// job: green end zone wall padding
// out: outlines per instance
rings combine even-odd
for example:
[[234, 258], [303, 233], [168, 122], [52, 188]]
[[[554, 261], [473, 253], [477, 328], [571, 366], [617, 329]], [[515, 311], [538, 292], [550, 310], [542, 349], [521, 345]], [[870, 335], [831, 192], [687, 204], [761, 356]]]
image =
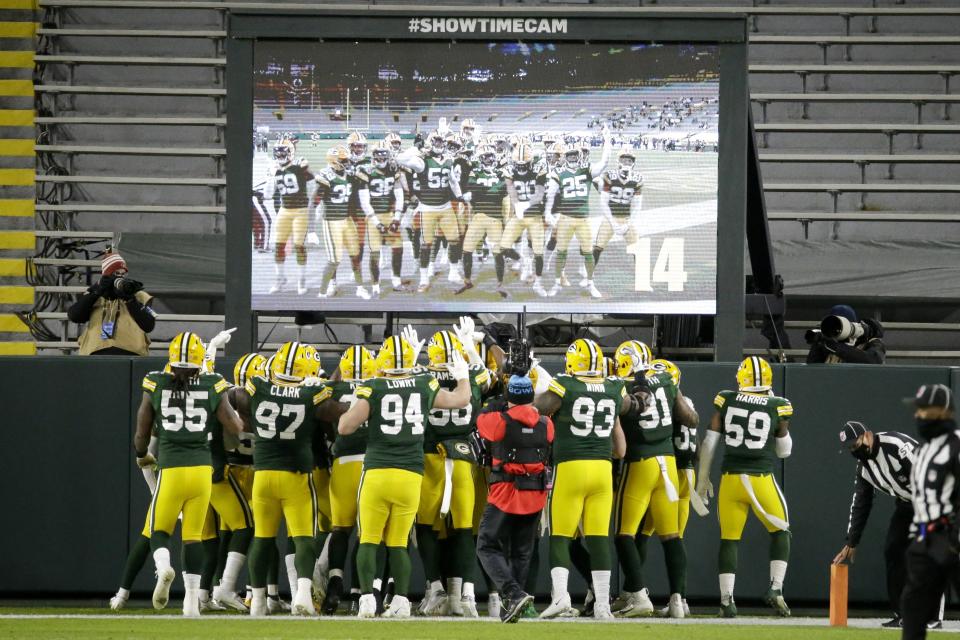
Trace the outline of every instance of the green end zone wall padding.
[[[37, 358], [4, 358], [0, 369], [4, 422], [0, 437], [0, 480], [10, 521], [0, 533], [0, 595], [35, 594], [102, 596], [115, 591], [129, 544], [140, 534], [149, 499], [148, 489], [132, 457], [132, 436], [142, 377], [148, 371], [163, 367], [164, 359], [111, 357]], [[792, 400], [796, 412], [791, 424], [793, 453], [776, 474], [788, 502], [794, 543], [785, 592], [790, 602], [827, 602], [829, 562], [843, 544], [856, 465], [850, 455], [839, 453], [838, 433], [845, 420], [858, 419], [875, 430], [914, 432], [911, 408], [902, 402], [922, 383], [941, 381], [960, 393], [960, 369], [926, 366], [774, 365], [775, 391]], [[851, 603], [882, 603], [886, 600], [883, 546], [892, 500], [879, 495], [850, 576]], [[691, 513], [685, 539], [688, 556], [688, 594], [692, 599], [716, 599], [718, 590], [716, 573], [719, 532], [714, 501], [706, 518]], [[736, 594], [743, 601], [763, 595], [768, 583], [768, 535], [756, 519], [750, 517], [741, 544]], [[701, 432], [709, 424], [715, 392], [735, 387], [735, 364], [681, 363], [683, 393], [693, 400], [701, 417]], [[652, 593], [662, 600], [667, 588], [660, 543], [653, 540], [644, 574]], [[134, 588], [146, 593], [153, 587], [152, 565], [149, 559]], [[549, 592], [546, 544], [540, 570], [540, 596]], [[543, 363], [548, 370], [559, 371], [563, 362], [551, 357]], [[573, 576], [570, 591], [582, 594], [586, 585]], [[233, 363], [223, 358], [218, 369], [229, 378]], [[714, 485], [719, 486], [719, 462], [714, 463]], [[418, 561], [414, 592], [422, 585]], [[174, 550], [175, 565], [179, 566], [179, 550]]]

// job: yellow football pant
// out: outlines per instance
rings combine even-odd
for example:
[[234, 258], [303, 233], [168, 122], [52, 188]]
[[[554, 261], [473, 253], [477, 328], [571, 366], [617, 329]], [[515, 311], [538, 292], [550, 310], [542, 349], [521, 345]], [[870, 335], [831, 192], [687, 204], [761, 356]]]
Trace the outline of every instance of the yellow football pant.
[[231, 475], [225, 473], [225, 480], [212, 484], [210, 506], [215, 510], [219, 520], [219, 525], [221, 529], [233, 531], [240, 529], [253, 527], [253, 512], [239, 484]]
[[554, 483], [549, 499], [550, 535], [574, 538], [582, 519], [582, 535], [587, 536], [608, 536], [613, 502], [612, 469], [610, 460], [573, 460], [559, 463], [556, 468]]
[[392, 215], [382, 214], [376, 216], [367, 223], [367, 230], [368, 244], [373, 252], [378, 252], [385, 243], [390, 248], [402, 247], [402, 240], [399, 229], [396, 233], [388, 231], [381, 233], [377, 228], [377, 223], [382, 224], [388, 228], [392, 221]]
[[786, 502], [772, 474], [756, 475], [726, 473], [722, 475], [717, 502], [717, 508], [721, 532], [721, 540], [740, 540], [750, 509], [771, 534], [782, 529], [771, 522], [768, 516], [775, 517], [785, 523], [789, 522]]
[[207, 509], [210, 502], [212, 470], [210, 464], [186, 467], [175, 467], [159, 470], [157, 476], [157, 488], [152, 500], [150, 510], [151, 514], [150, 533], [157, 531], [172, 534], [179, 515], [183, 513], [182, 526], [182, 541], [193, 542], [201, 540]]
[[[602, 249], [606, 247], [609, 241], [613, 236], [613, 228], [608, 221], [604, 219], [601, 223], [598, 231], [595, 246]], [[624, 235], [625, 241], [627, 245], [634, 243], [638, 237], [637, 233], [633, 225], [630, 225], [628, 230]], [[619, 225], [630, 224], [630, 218], [628, 215], [618, 216], [614, 215], [615, 222]]]
[[499, 219], [483, 213], [475, 213], [467, 229], [464, 242], [464, 251], [469, 252], [475, 252], [485, 236], [489, 238], [493, 248], [493, 253], [500, 253], [499, 243], [502, 235], [502, 223]]
[[[416, 523], [426, 525], [436, 525], [439, 520], [445, 484], [445, 458], [439, 454], [424, 454], [424, 472]], [[474, 465], [464, 460], [451, 460], [453, 465], [450, 515], [455, 529], [472, 529], [476, 494], [473, 473]]]
[[525, 229], [531, 242], [534, 255], [541, 256], [544, 251], [544, 231], [542, 215], [526, 215], [522, 220], [514, 216], [507, 219], [503, 233], [500, 240], [500, 251], [511, 247], [520, 239]]
[[442, 233], [445, 238], [450, 242], [457, 242], [460, 237], [460, 221], [455, 211], [451, 206], [446, 206], [448, 207], [435, 211], [422, 210], [422, 237], [424, 243], [433, 243], [438, 230]]
[[327, 533], [331, 530], [331, 511], [330, 486], [330, 471], [325, 468], [315, 468], [313, 470], [312, 477], [314, 489], [317, 499], [317, 524], [318, 532]]
[[[696, 477], [694, 469], [677, 469], [680, 485], [679, 484], [678, 520], [679, 524], [678, 529], [679, 537], [683, 538], [689, 518], [690, 502], [690, 494], [695, 486]], [[646, 536], [651, 536], [657, 533], [651, 514], [648, 512], [643, 521], [642, 534]]]
[[671, 455], [647, 458], [640, 461], [627, 463], [621, 476], [617, 496], [617, 508], [615, 528], [618, 535], [635, 536], [648, 510], [652, 519], [654, 528], [660, 536], [677, 535], [679, 522], [678, 507], [678, 500], [670, 501], [667, 482], [672, 484], [673, 493], [676, 494], [679, 483], [675, 461], [675, 457]]
[[391, 468], [365, 470], [361, 478], [359, 493], [359, 540], [361, 544], [380, 544], [382, 540], [388, 547], [406, 547], [409, 534], [413, 525], [417, 512], [423, 475], [408, 470]]
[[357, 504], [360, 481], [363, 470], [363, 455], [335, 458], [330, 477], [329, 490], [332, 526], [337, 527], [354, 527], [357, 521]]
[[345, 251], [348, 256], [353, 257], [359, 255], [359, 237], [356, 225], [352, 217], [336, 220], [324, 220], [322, 226], [324, 247], [329, 261], [339, 263], [342, 259]]
[[480, 522], [487, 503], [488, 493], [488, 471], [485, 467], [476, 466], [474, 469], [474, 497], [473, 532], [474, 536], [478, 536]]
[[289, 537], [315, 537], [317, 524], [317, 498], [312, 480], [312, 474], [275, 470], [258, 470], [254, 477], [252, 504], [255, 528], [254, 536], [259, 538], [276, 536], [279, 528], [281, 516], [285, 519]]
[[576, 236], [579, 246], [580, 254], [587, 254], [592, 252], [593, 248], [593, 233], [588, 218], [571, 217], [566, 215], [560, 214], [556, 229], [557, 239], [557, 245], [556, 250], [564, 252], [568, 251], [572, 239]]
[[275, 239], [277, 245], [285, 245], [292, 236], [294, 246], [303, 246], [308, 226], [308, 212], [307, 208], [289, 208], [281, 207], [278, 213], [275, 223], [276, 234]]
[[250, 465], [227, 465], [225, 473], [233, 479], [239, 487], [241, 491], [248, 503], [252, 500], [252, 491], [254, 475], [254, 468]]

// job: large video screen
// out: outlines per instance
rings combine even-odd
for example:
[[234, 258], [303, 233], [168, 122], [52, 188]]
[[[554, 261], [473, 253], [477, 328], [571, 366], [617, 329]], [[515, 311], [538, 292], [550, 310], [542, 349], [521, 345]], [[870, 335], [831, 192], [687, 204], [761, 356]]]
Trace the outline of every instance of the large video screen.
[[567, 42], [256, 41], [254, 72], [252, 303], [257, 310], [476, 311], [710, 314], [716, 313], [719, 47], [701, 44], [594, 44]]

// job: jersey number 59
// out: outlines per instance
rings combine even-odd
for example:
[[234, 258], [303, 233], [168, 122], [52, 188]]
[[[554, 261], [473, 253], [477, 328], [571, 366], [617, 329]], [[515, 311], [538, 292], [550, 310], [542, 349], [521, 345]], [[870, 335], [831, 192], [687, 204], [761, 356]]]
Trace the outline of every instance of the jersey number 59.
[[[737, 447], [744, 445], [749, 449], [762, 449], [768, 441], [771, 424], [770, 416], [766, 413], [758, 411], [751, 412], [745, 409], [730, 407], [726, 412], [724, 424], [725, 440], [726, 446]], [[741, 422], [746, 419], [746, 426]]]

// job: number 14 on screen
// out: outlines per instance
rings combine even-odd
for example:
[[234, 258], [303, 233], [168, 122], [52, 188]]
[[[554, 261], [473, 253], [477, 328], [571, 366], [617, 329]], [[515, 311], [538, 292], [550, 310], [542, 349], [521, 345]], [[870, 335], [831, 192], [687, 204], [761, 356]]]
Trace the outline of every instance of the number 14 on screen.
[[634, 290], [638, 292], [648, 292], [653, 291], [652, 283], [667, 283], [667, 291], [676, 292], [683, 291], [688, 275], [684, 268], [684, 239], [675, 237], [664, 238], [651, 270], [652, 242], [651, 237], [644, 237], [629, 245], [625, 251], [635, 257], [634, 273], [635, 277]]

